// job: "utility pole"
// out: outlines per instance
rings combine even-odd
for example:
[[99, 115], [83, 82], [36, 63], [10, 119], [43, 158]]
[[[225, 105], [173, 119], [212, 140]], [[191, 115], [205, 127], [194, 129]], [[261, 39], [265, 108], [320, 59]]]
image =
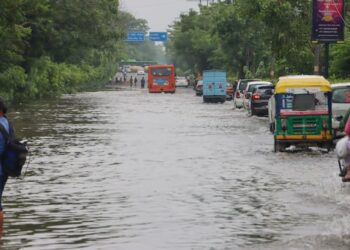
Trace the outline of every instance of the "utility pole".
[[321, 45], [319, 44], [315, 44], [314, 49], [315, 47], [315, 51], [314, 66], [314, 74], [316, 75], [320, 75], [320, 55]]
[[324, 66], [325, 68], [324, 73], [324, 77], [327, 78], [329, 77], [329, 44], [331, 43], [327, 42], [325, 44], [325, 57], [324, 61], [325, 59]]

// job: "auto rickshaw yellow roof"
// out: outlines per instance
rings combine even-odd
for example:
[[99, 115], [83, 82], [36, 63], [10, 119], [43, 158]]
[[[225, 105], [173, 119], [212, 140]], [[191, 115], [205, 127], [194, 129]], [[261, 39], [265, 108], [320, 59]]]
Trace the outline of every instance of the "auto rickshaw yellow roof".
[[275, 93], [284, 93], [289, 92], [288, 89], [295, 88], [304, 88], [302, 87], [319, 88], [321, 92], [326, 92], [331, 91], [331, 85], [323, 76], [311, 75], [296, 75], [294, 76], [288, 76], [280, 77], [275, 87]]

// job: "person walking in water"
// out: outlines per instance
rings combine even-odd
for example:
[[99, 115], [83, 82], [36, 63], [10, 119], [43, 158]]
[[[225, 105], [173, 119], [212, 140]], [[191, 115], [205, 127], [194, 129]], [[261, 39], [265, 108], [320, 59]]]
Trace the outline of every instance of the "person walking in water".
[[133, 78], [134, 77], [130, 76], [130, 81], [129, 79], [130, 87], [134, 86], [133, 85]]
[[141, 88], [144, 88], [145, 86], [145, 79], [146, 78], [142, 77], [141, 82]]
[[136, 76], [135, 75], [134, 82], [134, 87], [137, 87], [137, 81], [138, 81]]
[[[4, 217], [3, 213], [2, 202], [2, 197], [5, 186], [6, 183], [8, 178], [8, 174], [6, 173], [5, 172], [2, 166], [0, 160], [0, 225], [2, 225]], [[0, 124], [9, 134], [10, 132], [10, 124], [6, 116], [7, 108], [7, 107], [3, 99], [0, 98]], [[0, 158], [1, 158], [5, 150], [6, 144], [6, 140], [4, 137], [2, 133], [0, 133]]]

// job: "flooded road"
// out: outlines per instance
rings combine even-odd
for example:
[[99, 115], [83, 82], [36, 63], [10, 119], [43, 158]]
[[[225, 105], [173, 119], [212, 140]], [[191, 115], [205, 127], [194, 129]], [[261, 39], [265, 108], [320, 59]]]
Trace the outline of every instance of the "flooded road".
[[341, 184], [338, 174], [336, 158], [333, 152], [326, 154], [319, 152], [274, 153], [272, 136], [269, 131], [267, 118], [249, 117], [242, 111], [232, 109], [232, 101], [221, 104], [203, 104], [201, 97], [196, 97], [191, 89], [179, 89], [176, 94], [148, 94], [146, 90], [130, 89], [116, 91], [106, 91], [65, 96], [61, 99], [34, 103], [13, 107], [9, 115], [16, 127], [18, 135], [29, 139], [31, 147], [31, 161], [24, 180], [11, 179], [6, 187], [4, 200], [5, 220], [1, 246], [8, 249], [88, 249], [157, 250], [290, 249], [347, 249], [350, 245], [350, 216], [347, 212], [350, 204], [350, 186]]

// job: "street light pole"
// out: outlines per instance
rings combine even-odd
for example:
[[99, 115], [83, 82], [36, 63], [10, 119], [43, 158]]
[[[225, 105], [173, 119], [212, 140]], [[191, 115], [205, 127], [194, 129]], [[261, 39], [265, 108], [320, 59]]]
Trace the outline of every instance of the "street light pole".
[[327, 78], [329, 77], [329, 44], [327, 41], [325, 44], [325, 57], [324, 68], [325, 66], [324, 73], [324, 77]]

